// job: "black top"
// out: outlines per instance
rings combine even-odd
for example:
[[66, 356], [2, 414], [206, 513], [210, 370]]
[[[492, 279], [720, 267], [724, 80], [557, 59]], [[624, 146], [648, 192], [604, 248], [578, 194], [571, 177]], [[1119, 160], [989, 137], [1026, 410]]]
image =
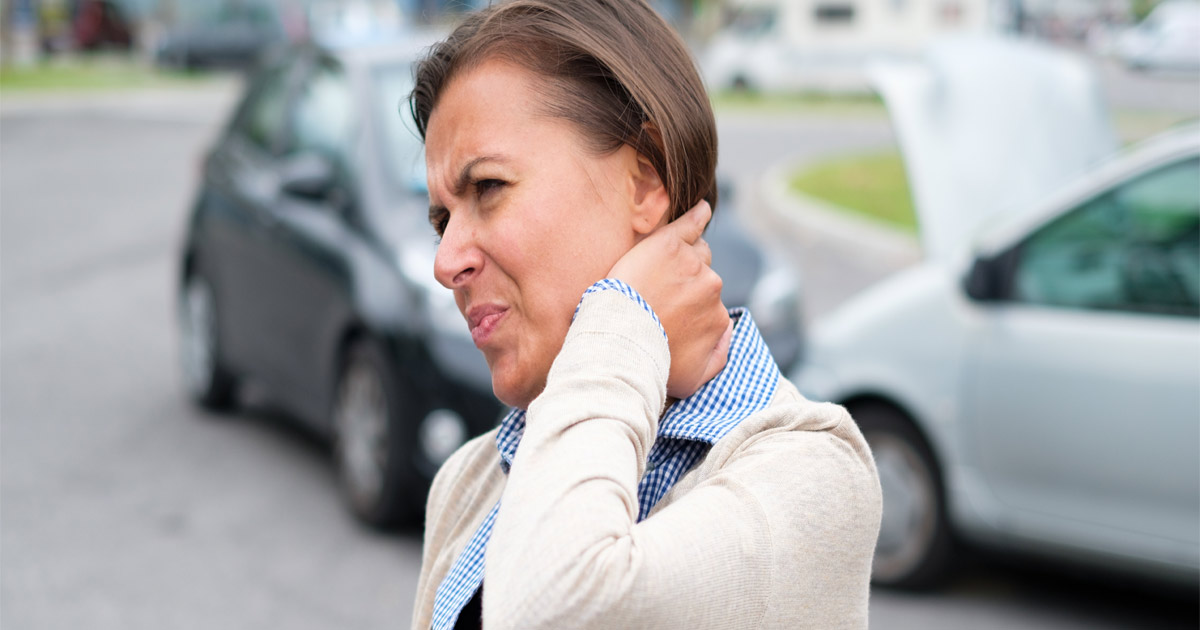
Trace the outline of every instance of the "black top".
[[482, 630], [482, 612], [481, 607], [482, 585], [476, 591], [468, 603], [464, 606], [459, 615], [455, 626], [455, 630]]

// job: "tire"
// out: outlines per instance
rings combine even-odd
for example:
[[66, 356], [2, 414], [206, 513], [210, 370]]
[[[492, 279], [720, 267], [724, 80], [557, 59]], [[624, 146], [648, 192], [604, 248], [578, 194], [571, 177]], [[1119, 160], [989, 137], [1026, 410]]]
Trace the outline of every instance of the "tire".
[[883, 517], [872, 569], [872, 583], [880, 586], [911, 589], [927, 589], [940, 584], [948, 575], [953, 554], [954, 542], [946, 515], [945, 496], [940, 469], [927, 443], [904, 414], [895, 408], [884, 403], [866, 403], [852, 407], [851, 411], [872, 450], [879, 473], [883, 497]]
[[199, 405], [210, 410], [225, 411], [237, 406], [237, 380], [223, 365], [220, 353], [218, 312], [215, 295], [211, 284], [200, 272], [190, 272], [181, 287], [179, 308], [180, 352], [185, 384], [192, 399]]
[[418, 492], [419, 477], [414, 461], [415, 429], [413, 397], [410, 389], [397, 378], [380, 345], [370, 338], [354, 341], [345, 354], [335, 387], [332, 413], [334, 432], [334, 451], [343, 496], [354, 515], [369, 526], [383, 529], [415, 523], [422, 511], [424, 494]]

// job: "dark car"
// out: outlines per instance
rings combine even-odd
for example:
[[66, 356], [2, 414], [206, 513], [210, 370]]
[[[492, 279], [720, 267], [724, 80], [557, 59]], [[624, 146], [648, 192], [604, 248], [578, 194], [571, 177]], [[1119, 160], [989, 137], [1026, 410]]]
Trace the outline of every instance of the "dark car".
[[253, 68], [263, 53], [286, 40], [285, 31], [275, 11], [265, 5], [236, 3], [225, 7], [218, 13], [204, 20], [181, 26], [167, 33], [155, 52], [156, 62], [162, 66], [186, 70], [221, 69], [249, 70]]
[[[503, 410], [491, 392], [490, 374], [449, 292], [434, 280], [435, 235], [428, 222], [422, 145], [400, 104], [411, 88], [412, 62], [428, 38], [413, 36], [407, 42], [349, 46], [297, 45], [265, 63], [248, 83], [246, 94], [208, 156], [183, 245], [179, 280], [182, 356], [190, 394], [205, 407], [223, 410], [236, 404], [239, 384], [249, 380], [264, 386], [279, 405], [332, 441], [344, 491], [354, 512], [367, 523], [386, 526], [419, 515], [435, 469], [466, 439], [493, 428]], [[727, 304], [749, 304], [781, 362], [791, 366], [799, 354], [799, 302], [794, 278], [742, 233], [732, 212], [719, 212], [709, 235], [716, 265], [725, 278]]]

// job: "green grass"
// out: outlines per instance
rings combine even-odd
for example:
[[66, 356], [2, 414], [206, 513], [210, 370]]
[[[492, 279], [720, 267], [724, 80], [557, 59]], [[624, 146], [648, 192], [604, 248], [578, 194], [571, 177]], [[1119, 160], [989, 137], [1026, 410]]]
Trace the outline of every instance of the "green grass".
[[21, 92], [70, 91], [88, 91], [200, 85], [208, 80], [207, 76], [159, 70], [129, 57], [101, 55], [43, 61], [28, 67], [6, 66], [0, 69], [0, 92], [7, 93]]
[[891, 152], [841, 157], [808, 166], [788, 175], [789, 190], [805, 194], [857, 213], [914, 233], [917, 229], [917, 223], [903, 162], [898, 152]]
[[[917, 232], [917, 221], [903, 161], [898, 151], [893, 150], [888, 152], [843, 156], [807, 165], [788, 175], [789, 190], [822, 200], [857, 214], [871, 218], [913, 233]], [[1114, 123], [1123, 139], [1130, 142], [1146, 138], [1194, 117], [1182, 114], [1151, 112], [1121, 112], [1116, 113]]]
[[1188, 122], [1195, 122], [1198, 118], [1196, 113], [1163, 112], [1130, 110], [1116, 110], [1113, 115], [1113, 123], [1121, 139], [1127, 144], [1139, 141], [1165, 131], [1175, 126]]
[[885, 110], [879, 97], [873, 94], [825, 94], [813, 92], [785, 93], [767, 93], [736, 91], [723, 91], [710, 94], [710, 97], [714, 110], [720, 113], [747, 113], [775, 115], [779, 114], [873, 116], [885, 116]]

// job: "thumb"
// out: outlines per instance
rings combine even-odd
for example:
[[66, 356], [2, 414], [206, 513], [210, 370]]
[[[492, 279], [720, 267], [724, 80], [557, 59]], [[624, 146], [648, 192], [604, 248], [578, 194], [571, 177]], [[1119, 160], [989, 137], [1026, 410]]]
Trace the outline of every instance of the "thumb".
[[693, 244], [700, 238], [712, 215], [711, 208], [707, 201], [701, 200], [677, 220], [670, 224], [680, 238], [689, 244]]

